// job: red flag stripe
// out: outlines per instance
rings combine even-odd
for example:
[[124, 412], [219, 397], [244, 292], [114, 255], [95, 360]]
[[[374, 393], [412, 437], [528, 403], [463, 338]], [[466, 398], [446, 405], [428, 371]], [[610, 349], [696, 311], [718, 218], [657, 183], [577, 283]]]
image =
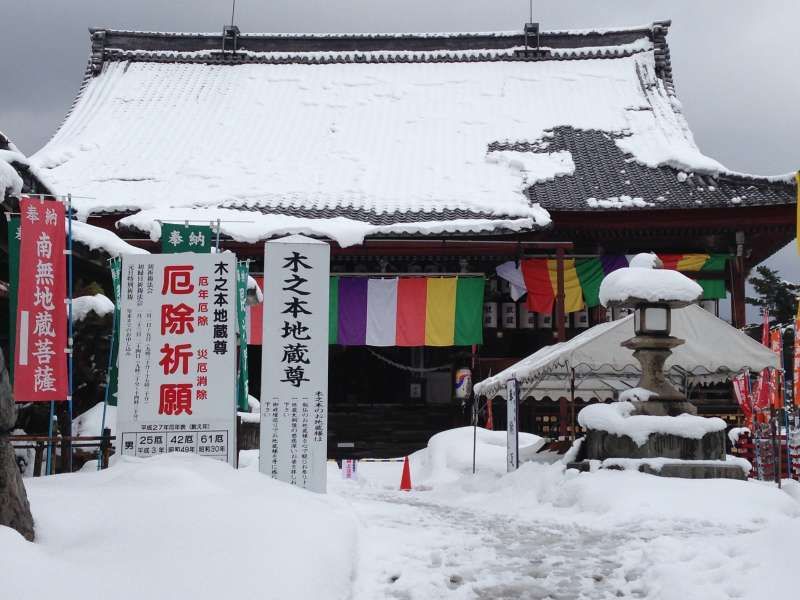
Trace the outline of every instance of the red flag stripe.
[[427, 278], [399, 278], [397, 292], [397, 312], [396, 333], [397, 345], [409, 347], [425, 345], [425, 334], [427, 291]]
[[552, 313], [555, 297], [549, 271], [548, 264], [546, 259], [531, 259], [521, 261], [521, 269], [528, 293], [527, 298], [527, 305], [529, 310], [535, 312], [548, 314]]

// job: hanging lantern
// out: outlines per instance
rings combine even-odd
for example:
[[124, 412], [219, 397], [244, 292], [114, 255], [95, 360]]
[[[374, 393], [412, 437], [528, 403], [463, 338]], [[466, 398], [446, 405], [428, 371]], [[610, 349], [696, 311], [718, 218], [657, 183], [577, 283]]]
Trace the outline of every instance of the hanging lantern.
[[502, 326], [505, 329], [517, 329], [517, 305], [513, 302], [504, 302], [501, 304]]

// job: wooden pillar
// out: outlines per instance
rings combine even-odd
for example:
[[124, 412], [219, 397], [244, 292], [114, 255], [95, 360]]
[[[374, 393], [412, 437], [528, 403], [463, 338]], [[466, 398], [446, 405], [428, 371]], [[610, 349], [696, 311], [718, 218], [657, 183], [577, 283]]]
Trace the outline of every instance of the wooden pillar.
[[746, 314], [745, 291], [746, 273], [744, 259], [744, 237], [743, 232], [737, 232], [737, 255], [729, 262], [731, 273], [731, 313], [732, 325], [737, 328], [743, 328], [746, 324]]
[[564, 324], [565, 308], [564, 268], [564, 250], [559, 247], [556, 251], [557, 292], [556, 295], [556, 310], [557, 332], [557, 338], [558, 342], [562, 342], [566, 341], [566, 333]]
[[[556, 250], [556, 262], [557, 282], [556, 305], [557, 339], [559, 343], [566, 341], [565, 320], [565, 300], [564, 277], [564, 251], [561, 247]], [[562, 396], [559, 400], [559, 439], [566, 439], [568, 432], [569, 408], [567, 399]]]

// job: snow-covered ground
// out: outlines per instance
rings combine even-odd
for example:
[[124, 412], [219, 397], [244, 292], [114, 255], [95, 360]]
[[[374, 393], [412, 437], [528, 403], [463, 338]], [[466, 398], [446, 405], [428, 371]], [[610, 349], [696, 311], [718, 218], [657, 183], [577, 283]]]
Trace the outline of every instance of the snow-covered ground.
[[316, 496], [270, 480], [257, 472], [257, 451], [243, 453], [239, 472], [204, 458], [169, 456], [146, 460], [120, 459], [107, 471], [26, 480], [37, 525], [37, 544], [29, 544], [11, 530], [0, 528], [0, 551], [4, 564], [4, 592], [11, 598], [83, 598], [106, 595], [124, 598], [250, 598], [374, 600], [378, 598], [527, 599], [606, 598], [699, 599], [793, 597], [798, 589], [793, 569], [800, 532], [800, 485], [787, 481], [782, 491], [766, 483], [665, 479], [633, 472], [604, 471], [584, 474], [566, 470], [551, 454], [534, 454], [539, 438], [526, 439], [532, 460], [510, 475], [503, 474], [502, 433], [479, 430], [478, 474], [471, 475], [471, 438], [464, 429], [440, 434], [426, 450], [411, 456], [413, 492], [398, 491], [402, 462], [359, 462], [356, 481], [342, 479], [334, 462], [329, 464], [329, 494]]

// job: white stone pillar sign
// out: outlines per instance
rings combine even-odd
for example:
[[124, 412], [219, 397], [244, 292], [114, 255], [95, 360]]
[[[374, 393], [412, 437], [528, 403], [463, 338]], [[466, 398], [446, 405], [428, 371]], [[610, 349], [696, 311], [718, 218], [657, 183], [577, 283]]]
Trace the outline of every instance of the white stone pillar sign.
[[328, 366], [330, 249], [328, 244], [303, 236], [295, 235], [267, 242], [265, 248], [260, 446], [260, 471], [282, 481], [320, 493], [326, 492], [328, 392]]
[[236, 465], [235, 391], [236, 381], [236, 264], [234, 254], [181, 254], [125, 255], [122, 261], [121, 282], [117, 438], [121, 454], [142, 457], [178, 452], [194, 453]]
[[513, 378], [506, 382], [507, 418], [507, 472], [515, 471], [519, 465], [519, 461], [518, 452], [519, 448], [518, 423], [518, 393], [519, 389], [517, 380]]

